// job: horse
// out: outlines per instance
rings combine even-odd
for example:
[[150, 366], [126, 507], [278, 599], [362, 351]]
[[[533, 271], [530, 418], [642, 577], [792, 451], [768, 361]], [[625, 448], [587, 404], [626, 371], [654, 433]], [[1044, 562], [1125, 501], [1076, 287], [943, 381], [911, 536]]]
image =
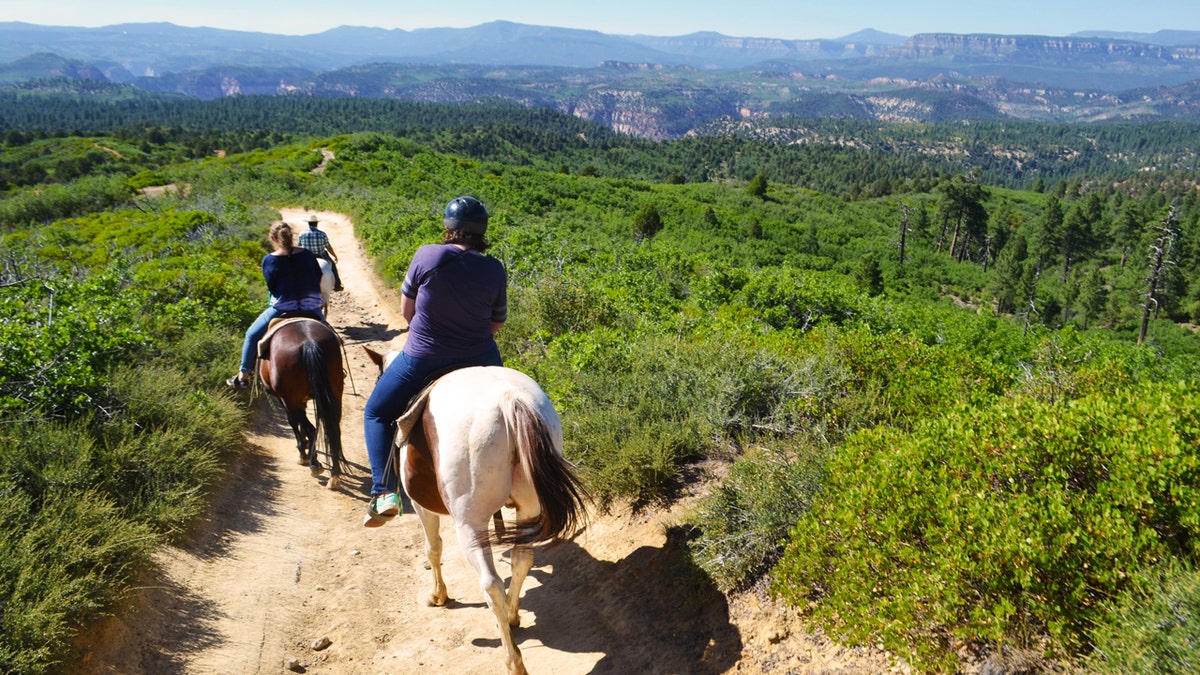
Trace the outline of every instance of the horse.
[[[330, 465], [329, 489], [341, 488], [341, 472], [342, 452], [340, 426], [344, 377], [340, 340], [328, 324], [312, 318], [293, 318], [283, 320], [268, 331], [260, 346], [259, 375], [266, 391], [282, 404], [295, 437], [300, 457], [299, 464], [309, 467], [313, 476], [319, 476], [323, 470], [317, 456], [318, 436], [322, 435]], [[309, 399], [314, 400], [316, 412], [316, 426], [308, 419], [306, 407]]]
[[[441, 571], [442, 542], [439, 530], [440, 516], [451, 516], [463, 555], [476, 572], [487, 603], [498, 623], [509, 675], [526, 675], [521, 652], [513, 640], [511, 628], [518, 626], [521, 587], [533, 563], [533, 544], [558, 540], [572, 535], [585, 523], [587, 493], [562, 453], [562, 425], [550, 399], [533, 379], [518, 371], [503, 367], [481, 366], [457, 369], [441, 377], [420, 394], [397, 424], [398, 474], [421, 522], [426, 540], [426, 556], [433, 575], [433, 590], [426, 602], [431, 606], [444, 606], [448, 595]], [[491, 545], [512, 545], [511, 560], [512, 575], [507, 591], [496, 571]], [[364, 346], [381, 373], [395, 356], [394, 352], [384, 356]], [[516, 508], [516, 521], [502, 525], [500, 509], [507, 506]], [[498, 527], [489, 533], [489, 521], [494, 516]]]
[[328, 317], [328, 310], [330, 299], [335, 283], [335, 278], [333, 272], [332, 264], [323, 257], [317, 255], [317, 260], [322, 273], [320, 285], [322, 300], [321, 309], [324, 316]]

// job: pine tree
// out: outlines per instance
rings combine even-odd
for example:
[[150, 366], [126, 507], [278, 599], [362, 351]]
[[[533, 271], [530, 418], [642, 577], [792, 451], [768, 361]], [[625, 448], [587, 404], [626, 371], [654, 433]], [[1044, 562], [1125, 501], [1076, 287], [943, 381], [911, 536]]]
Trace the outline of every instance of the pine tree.
[[656, 207], [652, 204], [645, 204], [635, 216], [633, 228], [635, 240], [639, 243], [653, 238], [663, 227], [661, 217]]
[[751, 196], [759, 198], [765, 198], [768, 186], [766, 178], [760, 173], [756, 173], [747, 186], [746, 191]]

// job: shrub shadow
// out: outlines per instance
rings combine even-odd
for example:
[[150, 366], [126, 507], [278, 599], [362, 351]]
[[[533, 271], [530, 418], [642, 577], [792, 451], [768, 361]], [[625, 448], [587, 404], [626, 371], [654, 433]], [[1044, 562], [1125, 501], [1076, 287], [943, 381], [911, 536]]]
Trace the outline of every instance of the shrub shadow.
[[[219, 629], [223, 616], [215, 602], [191, 593], [187, 588], [161, 574], [155, 573], [146, 580], [148, 584], [128, 604], [141, 608], [134, 619], [115, 616], [106, 617], [90, 627], [88, 632], [82, 635], [79, 647], [79, 665], [66, 668], [64, 672], [80, 675], [99, 672], [146, 673], [184, 673], [190, 656], [218, 646], [226, 640]], [[110, 643], [116, 635], [142, 633], [137, 626], [153, 626], [155, 633], [155, 643], [164, 647], [159, 649], [114, 649]], [[88, 647], [89, 643], [96, 646], [95, 650]]]
[[669, 530], [663, 548], [642, 547], [618, 562], [598, 560], [572, 540], [537, 550], [531, 575], [544, 585], [525, 589], [521, 608], [536, 615], [536, 623], [513, 633], [518, 642], [534, 639], [555, 650], [576, 653], [604, 653], [591, 673], [615, 673], [716, 675], [728, 671], [740, 658], [742, 646], [740, 632], [730, 621], [727, 599], [691, 561], [687, 552], [688, 531], [678, 526]]

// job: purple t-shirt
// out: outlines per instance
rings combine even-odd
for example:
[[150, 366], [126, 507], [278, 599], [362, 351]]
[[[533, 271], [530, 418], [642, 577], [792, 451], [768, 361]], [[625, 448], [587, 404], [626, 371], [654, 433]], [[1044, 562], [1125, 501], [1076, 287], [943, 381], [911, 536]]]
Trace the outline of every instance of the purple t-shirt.
[[415, 300], [415, 314], [410, 325], [404, 348], [407, 354], [420, 358], [464, 358], [477, 356], [494, 347], [492, 323], [503, 323], [507, 317], [506, 271], [499, 260], [472, 250], [463, 250], [452, 244], [422, 245], [414, 255], [400, 291], [407, 297]]

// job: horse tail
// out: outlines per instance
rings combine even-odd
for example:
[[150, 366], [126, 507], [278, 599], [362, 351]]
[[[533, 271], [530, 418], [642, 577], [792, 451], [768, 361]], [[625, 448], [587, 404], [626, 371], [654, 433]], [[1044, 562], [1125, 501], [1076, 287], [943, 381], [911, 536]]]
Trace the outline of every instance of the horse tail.
[[301, 354], [308, 380], [310, 393], [314, 401], [318, 426], [322, 431], [333, 471], [338, 469], [338, 461], [342, 454], [340, 428], [342, 412], [342, 400], [334, 395], [332, 383], [329, 376], [329, 352], [317, 339], [309, 338], [302, 344]]
[[534, 544], [560, 538], [574, 533], [585, 521], [588, 495], [572, 466], [561, 454], [550, 428], [525, 397], [512, 396], [503, 408], [508, 425], [515, 438], [517, 460], [525, 473], [529, 476], [536, 492], [541, 508], [540, 514], [533, 518], [517, 522], [494, 535], [497, 542], [503, 544]]

